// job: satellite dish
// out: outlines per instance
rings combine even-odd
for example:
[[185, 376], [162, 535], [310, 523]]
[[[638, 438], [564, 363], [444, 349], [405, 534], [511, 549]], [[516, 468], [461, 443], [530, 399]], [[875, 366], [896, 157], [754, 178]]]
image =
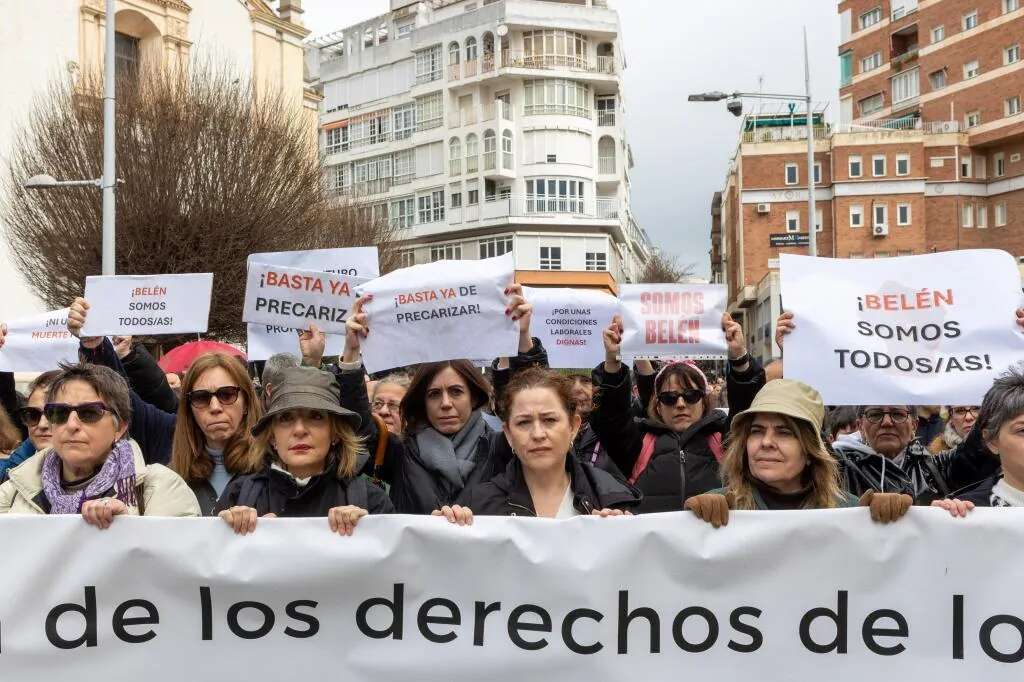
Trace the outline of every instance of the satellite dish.
[[508, 35], [509, 31], [507, 25], [499, 25], [496, 30], [497, 36], [502, 37]]

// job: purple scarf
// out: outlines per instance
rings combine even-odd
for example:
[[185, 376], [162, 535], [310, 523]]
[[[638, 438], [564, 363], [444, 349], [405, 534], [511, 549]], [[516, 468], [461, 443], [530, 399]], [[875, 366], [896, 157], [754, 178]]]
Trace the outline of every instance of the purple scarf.
[[99, 498], [112, 489], [115, 493], [115, 497], [130, 507], [137, 507], [135, 490], [136, 484], [134, 456], [130, 443], [127, 439], [121, 439], [114, 447], [99, 471], [84, 489], [72, 492], [65, 491], [61, 483], [62, 463], [55, 451], [51, 449], [44, 459], [42, 467], [42, 477], [43, 491], [51, 507], [50, 514], [79, 514], [85, 501]]

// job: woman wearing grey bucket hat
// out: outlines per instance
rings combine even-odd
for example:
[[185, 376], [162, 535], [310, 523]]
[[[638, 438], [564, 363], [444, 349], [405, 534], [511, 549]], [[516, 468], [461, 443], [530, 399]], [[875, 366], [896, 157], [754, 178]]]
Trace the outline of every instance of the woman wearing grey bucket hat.
[[266, 452], [264, 468], [260, 472], [235, 477], [219, 500], [215, 511], [239, 534], [252, 533], [258, 517], [327, 517], [331, 531], [350, 536], [359, 519], [368, 514], [391, 513], [394, 509], [384, 490], [358, 474], [368, 457], [356, 433], [360, 424], [360, 416], [340, 406], [340, 389], [333, 375], [312, 368], [300, 367], [285, 370], [272, 395], [266, 412], [253, 429], [254, 442]]

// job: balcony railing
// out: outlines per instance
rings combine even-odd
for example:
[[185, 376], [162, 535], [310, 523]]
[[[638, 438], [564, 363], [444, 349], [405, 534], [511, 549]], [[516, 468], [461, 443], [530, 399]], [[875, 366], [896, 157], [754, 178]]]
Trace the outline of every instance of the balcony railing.
[[448, 80], [459, 80], [461, 77], [461, 65], [462, 64], [458, 63], [448, 65]]
[[478, 115], [477, 111], [474, 107], [473, 109], [462, 111], [457, 110], [449, 113], [448, 118], [448, 128], [457, 128], [463, 126], [476, 124], [478, 121]]
[[616, 157], [601, 157], [599, 160], [599, 173], [603, 175], [616, 174]]
[[505, 151], [502, 155], [503, 160], [502, 162], [502, 166], [504, 170], [514, 170], [514, 153]]
[[468, 78], [477, 75], [478, 71], [478, 63], [475, 59], [464, 62], [463, 67], [463, 72], [465, 77]]
[[493, 71], [495, 67], [495, 53], [491, 52], [485, 52], [482, 57], [481, 62], [481, 72], [484, 73]]
[[528, 116], [537, 115], [569, 115], [589, 119], [591, 118], [591, 111], [586, 107], [564, 104], [534, 104], [524, 106], [524, 115]]
[[[787, 126], [783, 127], [765, 127], [743, 132], [742, 143], [766, 143], [784, 141], [792, 141], [807, 140], [807, 130], [805, 126]], [[829, 127], [815, 126], [813, 130], [815, 140], [827, 140], [830, 133]]]
[[482, 121], [488, 121], [495, 120], [496, 116], [503, 120], [510, 121], [514, 119], [512, 115], [513, 109], [511, 105], [502, 100], [497, 100], [494, 102], [483, 106]]
[[565, 69], [604, 74], [613, 74], [617, 72], [617, 65], [613, 56], [599, 56], [594, 63], [584, 56], [570, 55], [543, 55], [527, 54], [521, 51], [502, 50], [500, 66], [514, 68], [537, 69]]
[[475, 155], [466, 157], [466, 173], [474, 173], [479, 171], [479, 156]]
[[449, 176], [456, 176], [461, 175], [462, 171], [462, 158], [456, 158], [454, 159], [450, 159], [450, 163]]
[[616, 125], [616, 113], [613, 111], [597, 111], [597, 125], [603, 127]]
[[488, 151], [483, 153], [483, 167], [485, 171], [495, 170], [496, 164], [496, 151]]
[[557, 216], [561, 219], [580, 219], [617, 220], [623, 215], [620, 200], [613, 198], [584, 199], [565, 197], [544, 197], [529, 195], [517, 196], [489, 197], [481, 204], [470, 204], [449, 211], [449, 222], [467, 222], [526, 217], [539, 218]]
[[596, 56], [595, 70], [599, 73], [608, 74], [614, 74], [616, 70], [615, 60], [613, 56]]
[[417, 120], [416, 131], [422, 131], [440, 127], [443, 123], [443, 117], [439, 114], [435, 117], [418, 121]]

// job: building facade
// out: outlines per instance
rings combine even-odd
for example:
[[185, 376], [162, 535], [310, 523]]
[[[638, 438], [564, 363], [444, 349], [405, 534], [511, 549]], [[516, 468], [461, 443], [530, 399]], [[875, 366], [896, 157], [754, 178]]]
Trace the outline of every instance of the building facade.
[[[1001, 248], [1020, 258], [1024, 255], [1024, 118], [1019, 104], [1024, 94], [1024, 64], [1019, 55], [1024, 36], [1024, 11], [1019, 0], [842, 0], [838, 5], [842, 37], [839, 49], [843, 71], [838, 125], [826, 125], [824, 111], [814, 112], [817, 255], [842, 258], [881, 258], [969, 248]], [[773, 343], [774, 320], [780, 310], [777, 265], [780, 253], [806, 253], [808, 223], [806, 118], [777, 112], [748, 115], [719, 200], [712, 207], [712, 274], [729, 288], [730, 310], [745, 319], [754, 354], [766, 360], [780, 355]]]
[[534, 285], [595, 287], [614, 291], [617, 283], [635, 281], [649, 256], [650, 243], [629, 209], [629, 169], [633, 162], [625, 134], [622, 80], [624, 66], [618, 17], [602, 0], [435, 0], [431, 2], [392, 0], [392, 12], [312, 41], [306, 59], [323, 95], [320, 122], [327, 183], [340, 196], [370, 204], [395, 227], [404, 266], [444, 259], [479, 259], [514, 252], [518, 282]]
[[[281, 91], [286, 100], [308, 112], [310, 128], [315, 127], [320, 96], [305, 83], [303, 39], [309, 36], [301, 21], [301, 0], [282, 0], [276, 9], [262, 0], [118, 0], [116, 6], [116, 56], [119, 68], [154, 64], [171, 68], [196, 57], [225, 61], [243, 76], [252, 76], [256, 92]], [[4, 19], [0, 24], [0, 60], [7, 66], [0, 106], [0, 163], [5, 171], [17, 127], [29, 113], [34, 98], [44, 92], [52, 78], [74, 77], [103, 67], [106, 23], [105, 0], [49, 0], [43, 12], [37, 2], [9, 2], [4, 6]], [[43, 310], [43, 304], [29, 291], [9, 260], [0, 222], [0, 289], [5, 297], [0, 319], [11, 319]], [[102, 198], [97, 190], [95, 200], [98, 207]]]

